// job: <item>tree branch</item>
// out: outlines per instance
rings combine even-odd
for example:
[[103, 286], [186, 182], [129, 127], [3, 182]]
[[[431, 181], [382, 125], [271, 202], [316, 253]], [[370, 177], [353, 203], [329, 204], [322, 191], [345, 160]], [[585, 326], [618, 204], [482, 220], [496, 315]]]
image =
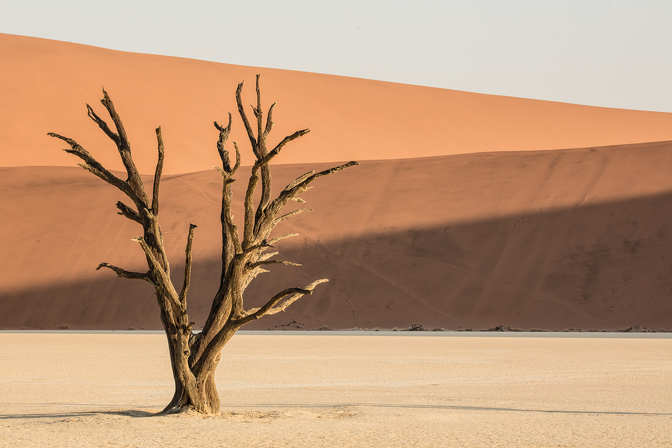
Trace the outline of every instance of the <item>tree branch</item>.
[[248, 263], [247, 266], [248, 269], [253, 269], [260, 266], [265, 265], [276, 264], [280, 264], [292, 266], [301, 266], [303, 265], [297, 263], [281, 260], [266, 260], [262, 261], [258, 261], [253, 263]]
[[[213, 167], [224, 177], [224, 185], [229, 184], [234, 182], [235, 180], [233, 177], [240, 166], [241, 160], [240, 153], [236, 143], [234, 141], [234, 146], [236, 150], [236, 164], [231, 171], [227, 171], [217, 166]], [[226, 159], [228, 162], [228, 154]]]
[[308, 189], [309, 184], [313, 182], [317, 178], [331, 174], [359, 164], [357, 161], [353, 161], [313, 174], [306, 173], [290, 183], [268, 207], [270, 220], [274, 218], [290, 200]]
[[276, 243], [277, 242], [282, 240], [285, 239], [296, 236], [300, 236], [299, 235], [298, 233], [292, 233], [288, 234], [273, 238], [269, 240], [268, 241], [269, 246], [272, 247], [271, 245]]
[[151, 209], [154, 216], [158, 218], [159, 208], [159, 187], [161, 179], [162, 172], [164, 159], [164, 145], [162, 136], [161, 127], [155, 129], [158, 145], [158, 159], [155, 172], [153, 187], [153, 195]]
[[267, 136], [268, 136], [272, 129], [274, 125], [273, 121], [272, 120], [272, 115], [274, 107], [277, 103], [273, 103], [270, 107], [268, 112], [267, 115], [267, 119], [265, 128], [263, 134], [262, 134], [265, 140]]
[[128, 145], [129, 141], [124, 127], [119, 115], [116, 110], [112, 101], [107, 93], [104, 88], [102, 89], [104, 97], [100, 102], [104, 105], [113, 121], [117, 130], [117, 135], [122, 144]]
[[165, 271], [153, 254], [152, 250], [147, 244], [143, 237], [138, 236], [138, 237], [132, 239], [132, 241], [138, 242], [145, 253], [147, 259], [153, 272], [157, 273], [164, 278], [160, 279], [156, 280], [162, 280], [164, 282], [169, 279], [167, 276]]
[[259, 174], [259, 168], [255, 162], [255, 164], [252, 169], [245, 196], [244, 203], [244, 220], [243, 243], [243, 250], [252, 244], [254, 236], [254, 225], [255, 221], [254, 208], [254, 193], [260, 177]]
[[[236, 253], [242, 251], [238, 235], [237, 228], [233, 221], [233, 217], [231, 211], [231, 188], [230, 184], [236, 180], [233, 177], [240, 166], [241, 161], [240, 152], [236, 142], [233, 142], [236, 152], [236, 159], [235, 166], [231, 168], [229, 156], [229, 151], [225, 149], [225, 144], [230, 134], [232, 123], [232, 118], [229, 112], [229, 121], [227, 126], [223, 127], [215, 121], [214, 124], [219, 132], [219, 136], [217, 144], [218, 153], [222, 162], [223, 168], [215, 167], [222, 175], [224, 179], [222, 189], [222, 202], [220, 214], [220, 218], [222, 229], [222, 254], [221, 252], [222, 266], [220, 276], [220, 284], [218, 292], [213, 301], [213, 312], [218, 311], [222, 303], [221, 301], [225, 294], [226, 283], [229, 270], [229, 266]], [[203, 330], [208, 329], [210, 323], [214, 321], [209, 317]]]
[[139, 279], [144, 280], [148, 282], [153, 285], [156, 283], [152, 280], [150, 272], [145, 273], [141, 273], [129, 271], [123, 269], [105, 262], [102, 262], [95, 270], [99, 270], [102, 268], [106, 268], [110, 269], [116, 273], [119, 277], [131, 279]]
[[306, 212], [312, 212], [312, 209], [304, 208], [302, 209], [298, 209], [281, 216], [273, 221], [273, 227], [274, 227], [279, 223], [292, 217], [298, 214]]
[[239, 253], [243, 251], [242, 247], [239, 241], [237, 227], [229, 215], [226, 219], [226, 224], [228, 232], [231, 237], [235, 252], [235, 253]]
[[254, 153], [257, 158], [259, 158], [258, 145], [252, 129], [243, 107], [241, 95], [243, 86], [243, 81], [237, 86], [236, 96], [236, 100], [239, 113], [244, 124], [246, 130]]
[[236, 142], [233, 142], [235, 150], [236, 150], [236, 163], [234, 167], [231, 172], [231, 176], [235, 175], [236, 172], [240, 166], [241, 162], [241, 158], [239, 149]]
[[[244, 271], [243, 277], [240, 285], [240, 289], [243, 293], [251, 282], [255, 278], [260, 274], [270, 272], [258, 266], [252, 269]], [[263, 253], [258, 256], [256, 261], [263, 261], [268, 260], [278, 254], [278, 252], [274, 252], [270, 253]], [[240, 308], [242, 312], [242, 304]]]
[[135, 197], [135, 201], [138, 206], [150, 207], [144, 185], [133, 160], [131, 153], [130, 143], [120, 117], [116, 111], [113, 102], [103, 88], [103, 98], [100, 102], [104, 105], [113, 121], [117, 130], [118, 138], [115, 140], [119, 153], [128, 175], [127, 183], [134, 193]]
[[219, 131], [219, 136], [217, 144], [217, 149], [223, 164], [223, 168], [227, 173], [231, 173], [231, 169], [229, 156], [229, 152], [225, 148], [225, 144], [228, 139], [231, 130], [232, 120], [230, 112], [229, 115], [229, 121], [227, 126], [225, 127], [220, 126], [215, 120], [214, 125]]
[[54, 133], [48, 133], [49, 136], [62, 140], [69, 144], [72, 148], [63, 150], [66, 152], [75, 155], [84, 161], [84, 164], [78, 164], [83, 168], [92, 173], [106, 182], [114, 186], [127, 195], [127, 196], [135, 201], [135, 195], [134, 193], [126, 182], [120, 179], [107, 170], [85, 149], [74, 140], [64, 136]]
[[264, 157], [257, 161], [255, 164], [261, 167], [267, 164], [290, 142], [310, 132], [310, 129], [303, 129], [296, 132], [290, 135], [285, 137], [278, 145]]
[[265, 142], [264, 135], [262, 131], [263, 119], [263, 113], [261, 107], [261, 94], [259, 81], [260, 77], [260, 74], [256, 74], [256, 90], [257, 104], [256, 108], [253, 108], [257, 122], [257, 134], [259, 147], [259, 151], [261, 156], [265, 155]]
[[230, 183], [232, 183], [236, 180], [231, 178], [230, 173], [223, 169], [218, 166], [214, 166], [215, 170], [217, 170], [224, 178], [224, 182], [225, 184]]
[[221, 217], [224, 221], [223, 224], [228, 232], [228, 236], [230, 237], [233, 244], [235, 254], [244, 251], [239, 241], [239, 239], [237, 227], [233, 220], [233, 217], [231, 213], [231, 199], [230, 195], [225, 193], [223, 200], [223, 205]]
[[197, 226], [194, 224], [190, 223], [188, 236], [186, 250], [185, 248], [186, 255], [185, 270], [185, 274], [183, 286], [179, 296], [179, 301], [186, 310], [186, 297], [190, 284], [191, 277], [192, 259], [192, 246], [194, 234], [194, 230]]
[[252, 246], [246, 249], [241, 253], [239, 254], [242, 256], [246, 255], [256, 250], [261, 249], [269, 248], [273, 248], [274, 247], [265, 240], [260, 243], [260, 244]]
[[106, 122], [97, 115], [91, 106], [87, 103], [86, 105], [87, 109], [87, 114], [93, 121], [97, 123], [101, 130], [112, 140], [118, 145], [120, 139], [119, 135], [113, 132], [109, 127]]
[[317, 178], [338, 172], [353, 166], [359, 165], [358, 161], [351, 161], [344, 164], [316, 173], [304, 180], [298, 183], [294, 188], [300, 185], [307, 185]]
[[[258, 225], [267, 206], [270, 201], [272, 186], [272, 181], [270, 167], [265, 164], [261, 166], [261, 172], [262, 190], [260, 200], [256, 210], [254, 223], [255, 225], [255, 232], [258, 232]], [[257, 121], [257, 142], [258, 146], [257, 157], [258, 160], [264, 158], [268, 154], [266, 140], [268, 133], [262, 131], [263, 121], [263, 115], [261, 103], [260, 78], [260, 74], [256, 74], [256, 81], [257, 106], [254, 110]], [[270, 133], [269, 124], [267, 120], [267, 128]], [[271, 121], [270, 125], [273, 126]]]
[[[328, 279], [320, 279], [303, 288], [289, 288], [277, 294], [272, 298], [263, 306], [260, 308], [252, 309], [246, 312], [246, 314], [235, 322], [236, 327], [239, 327], [248, 323], [265, 315], [271, 315], [283, 311], [300, 298], [306, 295], [310, 295], [316, 286], [322, 283], [328, 282]], [[293, 295], [280, 305], [276, 306], [282, 299], [289, 295]]]
[[142, 220], [139, 214], [134, 210], [120, 201], [116, 203], [116, 207], [120, 210], [119, 214], [125, 217], [142, 225]]
[[302, 182], [315, 173], [315, 172], [316, 171], [312, 170], [298, 177], [288, 184], [283, 190], [283, 192], [289, 191], [295, 187], [297, 185]]

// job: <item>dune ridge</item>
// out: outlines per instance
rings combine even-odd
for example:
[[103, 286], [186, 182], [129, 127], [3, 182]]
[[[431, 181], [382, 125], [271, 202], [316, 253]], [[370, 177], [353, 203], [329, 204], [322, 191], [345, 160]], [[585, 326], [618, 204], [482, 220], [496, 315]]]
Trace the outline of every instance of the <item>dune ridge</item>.
[[[154, 129], [162, 125], [167, 151], [164, 173], [174, 174], [207, 170], [218, 163], [215, 145], [217, 134], [212, 120], [226, 121], [228, 112], [234, 113], [233, 140], [243, 143], [248, 139], [235, 115], [234, 91], [238, 82], [245, 80], [244, 102], [253, 103], [254, 74], [261, 73], [265, 109], [276, 101], [274, 142], [302, 127], [315, 131], [278, 156], [277, 163], [285, 164], [408, 158], [482, 152], [560, 149], [672, 140], [672, 114], [602, 108], [490, 95], [292, 71], [248, 67], [163, 56], [121, 52], [77, 44], [0, 33], [0, 58], [5, 68], [0, 75], [0, 115], [0, 166], [73, 166], [71, 157], [57, 150], [63, 145], [45, 135], [51, 131], [75, 138], [107, 167], [122, 169], [113, 148], [94, 123], [86, 117], [85, 102], [101, 110], [99, 102], [103, 85], [114, 101], [130, 135], [140, 172], [153, 173], [156, 148]], [[243, 162], [250, 165], [249, 155], [244, 151]]]

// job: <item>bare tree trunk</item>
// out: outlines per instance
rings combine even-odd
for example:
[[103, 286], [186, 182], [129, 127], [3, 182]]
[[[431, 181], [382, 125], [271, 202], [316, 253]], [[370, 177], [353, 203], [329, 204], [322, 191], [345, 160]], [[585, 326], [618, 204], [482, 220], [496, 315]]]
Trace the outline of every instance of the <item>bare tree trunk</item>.
[[[351, 162], [320, 172], [308, 172], [287, 185], [276, 198], [272, 199], [270, 161], [290, 142], [308, 133], [308, 128], [284, 137], [270, 152], [267, 146], [267, 138], [273, 126], [272, 117], [274, 103], [269, 109], [264, 123], [258, 74], [256, 84], [256, 106], [252, 106], [256, 122], [256, 134], [245, 113], [242, 101], [242, 83], [237, 86], [236, 97], [238, 111], [247, 133], [256, 161], [252, 168], [244, 200], [244, 222], [242, 236], [233, 220], [231, 184], [240, 165], [240, 153], [235, 141], [236, 159], [233, 168], [225, 146], [231, 130], [231, 114], [226, 128], [214, 122], [219, 134], [217, 149], [223, 165], [217, 169], [223, 176], [221, 213], [222, 237], [222, 266], [219, 289], [213, 300], [210, 312], [201, 333], [193, 333], [187, 310], [187, 297], [191, 279], [191, 251], [196, 225], [190, 224], [188, 229], [184, 283], [178, 293], [170, 278], [170, 268], [159, 223], [159, 192], [164, 156], [164, 146], [161, 128], [157, 128], [158, 159], [150, 198], [133, 161], [130, 144], [122, 123], [108, 94], [103, 90], [103, 103], [114, 124], [114, 130], [87, 105], [88, 115], [116, 145], [128, 176], [124, 181], [106, 169], [86, 150], [74, 140], [54, 133], [48, 134], [69, 143], [65, 151], [79, 157], [83, 162], [80, 166], [122, 191], [132, 201], [134, 208], [118, 201], [119, 214], [141, 225], [144, 236], [135, 238], [145, 254], [148, 270], [144, 273], [128, 271], [105, 262], [97, 267], [113, 270], [120, 277], [145, 280], [154, 286], [162, 324], [166, 334], [175, 386], [173, 398], [162, 412], [167, 413], [188, 410], [206, 414], [219, 414], [220, 401], [215, 382], [215, 371], [220, 359], [222, 349], [240, 327], [253, 320], [282, 311], [304, 295], [312, 294], [313, 289], [328, 279], [318, 280], [303, 288], [288, 288], [271, 297], [261, 308], [244, 310], [243, 294], [250, 282], [272, 264], [297, 265], [288, 261], [272, 259], [278, 252], [265, 252], [277, 242], [297, 234], [292, 234], [271, 238], [271, 233], [279, 223], [309, 209], [301, 209], [278, 216], [289, 201], [305, 202], [297, 196], [309, 189], [309, 184], [319, 177], [334, 173], [357, 164]], [[255, 191], [261, 182], [260, 200], [255, 204]]]
[[167, 328], [162, 315], [162, 322], [164, 325], [164, 331], [166, 332], [166, 336], [169, 350], [169, 354], [175, 387], [173, 397], [169, 403], [162, 412], [166, 412], [172, 409], [176, 406], [183, 394], [184, 388], [179, 379], [176, 362], [175, 348], [175, 344], [171, 340], [171, 336], [166, 329]]

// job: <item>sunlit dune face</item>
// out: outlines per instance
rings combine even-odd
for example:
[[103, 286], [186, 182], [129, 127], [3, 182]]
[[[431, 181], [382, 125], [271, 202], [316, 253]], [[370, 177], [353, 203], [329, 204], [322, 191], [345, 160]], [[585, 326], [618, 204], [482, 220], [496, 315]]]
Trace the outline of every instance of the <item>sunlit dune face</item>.
[[[277, 158], [279, 164], [410, 158], [478, 152], [543, 150], [672, 140], [672, 114], [609, 109], [480, 94], [307, 73], [236, 66], [185, 59], [121, 52], [80, 45], [12, 35], [0, 35], [0, 58], [9, 69], [1, 72], [0, 127], [0, 166], [73, 166], [73, 159], [60, 151], [61, 145], [45, 136], [48, 131], [72, 136], [108, 167], [122, 169], [113, 146], [86, 114], [85, 103], [89, 103], [102, 115], [101, 86], [109, 92], [125, 124], [140, 172], [152, 173], [156, 155], [155, 128], [161, 125], [166, 143], [165, 173], [170, 174], [207, 170], [219, 162], [215, 146], [217, 135], [213, 120], [226, 121], [228, 112], [235, 113], [231, 140], [245, 146], [247, 138], [237, 114], [233, 93], [238, 82], [245, 81], [244, 103], [251, 104], [254, 99], [254, 74], [262, 73], [263, 109], [276, 102], [271, 143], [298, 129], [310, 128], [313, 132]], [[243, 165], [252, 163], [249, 153], [243, 150]]]

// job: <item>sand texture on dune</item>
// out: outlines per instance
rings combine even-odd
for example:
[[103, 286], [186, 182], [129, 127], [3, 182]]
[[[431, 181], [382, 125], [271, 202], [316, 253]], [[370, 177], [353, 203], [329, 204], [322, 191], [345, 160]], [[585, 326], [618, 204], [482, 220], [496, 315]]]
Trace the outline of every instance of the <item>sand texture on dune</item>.
[[[188, 223], [198, 224], [194, 249], [195, 270], [189, 299], [191, 316], [202, 325], [219, 281], [219, 213], [221, 178], [211, 167], [219, 163], [213, 120], [226, 121], [228, 112], [235, 112], [235, 84], [245, 79], [244, 103], [253, 103], [254, 74], [261, 71], [265, 107], [277, 101], [271, 144], [301, 127], [314, 130], [277, 156], [275, 191], [303, 172], [354, 159], [363, 165], [320, 181], [305, 197], [315, 213], [295, 217], [277, 232], [299, 232], [302, 236], [280, 243], [281, 257], [304, 264], [302, 268], [276, 267], [247, 291], [247, 304], [255, 307], [286, 286], [302, 286], [325, 276], [332, 281], [285, 313], [255, 323], [256, 328], [299, 328], [406, 327], [413, 324], [451, 329], [492, 327], [618, 329], [640, 324], [653, 329], [672, 328], [671, 229], [672, 114], [599, 108], [279, 70], [262, 69], [168, 57], [127, 53], [68, 43], [0, 34], [0, 59], [8, 69], [0, 73], [0, 198], [4, 213], [0, 225], [0, 328], [159, 328], [151, 285], [117, 278], [110, 272], [94, 271], [103, 260], [132, 270], [146, 270], [139, 247], [130, 241], [140, 229], [115, 213], [114, 204], [124, 198], [113, 188], [75, 166], [77, 158], [58, 150], [65, 144], [45, 136], [50, 130], [75, 138], [109, 169], [123, 169], [116, 150], [87, 115], [84, 103], [91, 103], [102, 114], [100, 85], [110, 91], [127, 129], [140, 172], [153, 174], [156, 155], [154, 127], [162, 125], [166, 145], [161, 220], [176, 283], [180, 283]], [[232, 139], [242, 144], [244, 165], [252, 163], [241, 123], [235, 113]], [[234, 185], [239, 217], [247, 167]]]
[[176, 446], [347, 447], [413, 446], [490, 447], [668, 447], [672, 414], [669, 398], [672, 391], [672, 339], [533, 338], [523, 337], [301, 336], [236, 335], [224, 350], [217, 376], [223, 414], [218, 417], [179, 415], [156, 417], [150, 414], [161, 409], [172, 395], [172, 382], [164, 335], [0, 334], [3, 350], [0, 368], [0, 447]]
[[[304, 264], [300, 268], [281, 266], [258, 278], [246, 293], [247, 306], [257, 306], [284, 287], [306, 285], [315, 279], [329, 277], [331, 281], [278, 315], [256, 321], [248, 328], [400, 328], [419, 323], [429, 327], [482, 329], [501, 324], [516, 327], [558, 329], [572, 328], [617, 330], [638, 324], [655, 330], [672, 327], [672, 280], [669, 276], [672, 210], [672, 143], [552, 151], [472, 154], [391, 161], [364, 161], [362, 165], [316, 182], [316, 187], [303, 196], [314, 212], [296, 217], [279, 227], [276, 235], [298, 231], [301, 236], [278, 243], [281, 258]], [[114, 189], [80, 168], [3, 168], [0, 178], [0, 190], [6, 192], [4, 220], [0, 221], [1, 271], [0, 328], [49, 328], [92, 329], [161, 328], [152, 288], [143, 282], [117, 278], [112, 272], [94, 270], [103, 260], [132, 270], [146, 270], [141, 250], [131, 240], [140, 231], [135, 224], [115, 214], [114, 204], [122, 198]], [[189, 221], [197, 224], [194, 246], [194, 276], [189, 298], [190, 316], [202, 326], [219, 281], [219, 205], [222, 177], [214, 171], [165, 177], [162, 189], [162, 223], [176, 284], [181, 284], [186, 235]], [[323, 165], [277, 165], [273, 179], [278, 190], [297, 175]], [[240, 202], [245, 182], [236, 182], [233, 191]]]
[[[110, 144], [97, 127], [86, 116], [85, 102], [100, 110], [101, 85], [110, 93], [130, 135], [140, 172], [153, 174], [156, 146], [154, 129], [161, 125], [169, 154], [163, 172], [172, 174], [207, 170], [219, 162], [215, 148], [217, 133], [211, 122], [227, 120], [227, 112], [236, 113], [234, 94], [237, 84], [245, 79], [244, 104], [253, 104], [254, 75], [261, 72], [265, 108], [275, 101], [275, 141], [300, 128], [311, 128], [313, 132], [277, 158], [278, 163], [305, 163], [350, 160], [394, 159], [478, 152], [559, 149], [672, 140], [672, 114], [590, 107], [315, 74], [248, 67], [161, 56], [128, 53], [56, 41], [0, 34], [0, 60], [5, 68], [0, 75], [0, 130], [1, 166], [73, 166], [72, 157], [59, 151], [60, 144], [46, 136], [49, 131], [73, 137], [109, 168], [123, 169]], [[232, 139], [241, 143], [248, 141], [241, 123], [235, 120]], [[250, 154], [243, 153], [245, 163], [250, 164]]]

